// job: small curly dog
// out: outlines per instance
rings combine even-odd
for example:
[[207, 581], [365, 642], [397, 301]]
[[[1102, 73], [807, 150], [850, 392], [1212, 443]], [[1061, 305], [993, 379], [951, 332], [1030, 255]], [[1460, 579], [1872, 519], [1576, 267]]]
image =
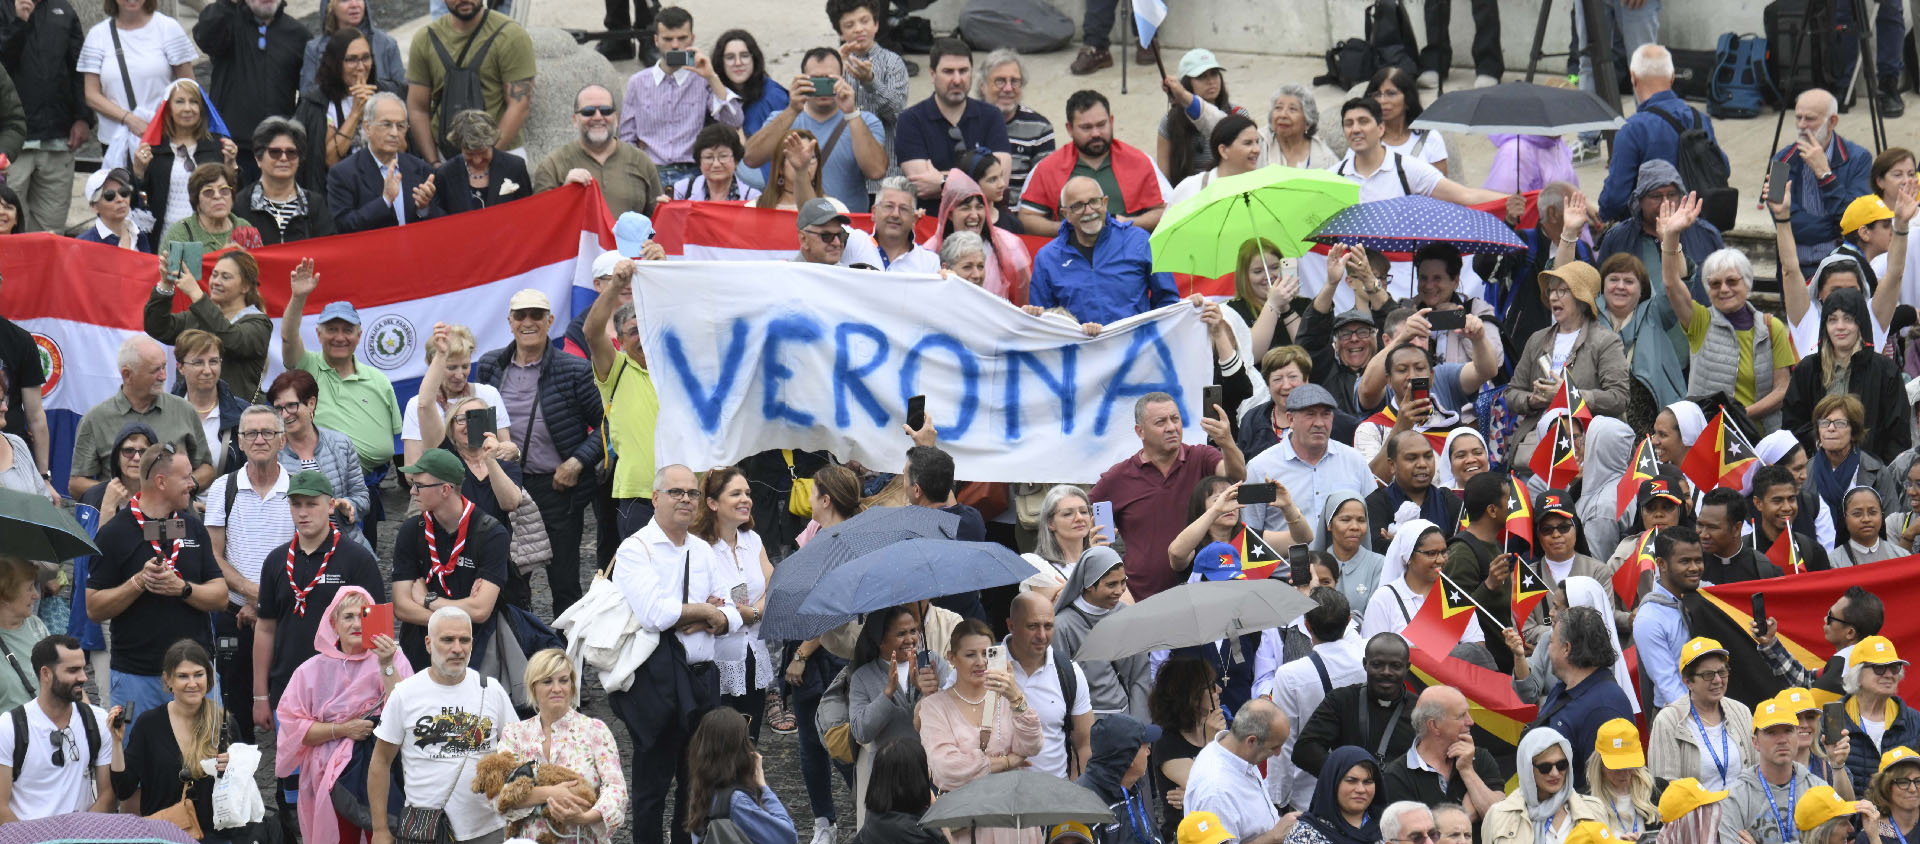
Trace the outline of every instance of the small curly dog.
[[[535, 787], [575, 783], [574, 793], [591, 805], [597, 800], [597, 790], [585, 784], [580, 774], [564, 766], [524, 759], [509, 751], [501, 750], [482, 758], [477, 765], [471, 790], [484, 794], [493, 805], [517, 805], [525, 801]], [[522, 829], [537, 814], [509, 825], [507, 837], [517, 837]], [[539, 844], [556, 844], [558, 837], [549, 832], [535, 837]]]

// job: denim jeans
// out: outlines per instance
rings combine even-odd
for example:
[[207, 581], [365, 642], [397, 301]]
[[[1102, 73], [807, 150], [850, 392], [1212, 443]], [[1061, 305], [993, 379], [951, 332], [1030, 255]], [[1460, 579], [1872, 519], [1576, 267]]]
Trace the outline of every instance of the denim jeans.
[[[113, 672], [111, 676], [110, 693], [111, 701], [122, 707], [124, 720], [130, 726], [139, 715], [147, 710], [163, 706], [171, 700], [172, 696], [166, 689], [161, 677], [156, 675], [137, 675], [124, 672]], [[207, 696], [216, 701], [221, 699], [221, 691], [217, 676], [210, 679], [213, 684]], [[130, 739], [132, 734], [129, 728], [125, 737]]]
[[[1648, 0], [1638, 9], [1628, 9], [1623, 0], [1600, 0], [1601, 10], [1607, 16], [1612, 29], [1612, 46], [1614, 67], [1617, 75], [1624, 70], [1633, 51], [1642, 45], [1658, 42], [1661, 0]], [[1575, 47], [1580, 89], [1596, 93], [1591, 57], [1584, 52], [1588, 42], [1585, 17], [1581, 12], [1580, 0], [1576, 0], [1574, 7], [1574, 23]], [[1586, 132], [1578, 137], [1589, 146], [1600, 143], [1601, 132]]]
[[[1903, 65], [1903, 43], [1905, 35], [1904, 7], [1903, 0], [1857, 0], [1864, 6], [1871, 4], [1878, 6], [1874, 24], [1874, 37], [1875, 62], [1878, 73], [1875, 81], [1882, 93], [1896, 90]], [[1858, 30], [1853, 27], [1854, 0], [1838, 0], [1834, 8], [1835, 22], [1841, 33], [1838, 48], [1845, 70], [1841, 78], [1851, 80], [1858, 56]]]

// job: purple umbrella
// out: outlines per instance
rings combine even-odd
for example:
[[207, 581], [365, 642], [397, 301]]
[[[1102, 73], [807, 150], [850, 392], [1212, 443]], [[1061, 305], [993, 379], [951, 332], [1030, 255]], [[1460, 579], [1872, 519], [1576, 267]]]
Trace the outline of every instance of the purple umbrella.
[[194, 844], [194, 840], [173, 823], [124, 814], [90, 813], [71, 813], [37, 820], [13, 822], [0, 828], [0, 844], [27, 844], [112, 842], [116, 844], [131, 842], [180, 842], [184, 844]]
[[1329, 218], [1308, 240], [1324, 244], [1360, 245], [1371, 251], [1390, 253], [1412, 253], [1428, 245], [1442, 243], [1455, 246], [1464, 254], [1505, 254], [1525, 250], [1525, 243], [1497, 217], [1484, 211], [1417, 195], [1361, 203], [1350, 207]]

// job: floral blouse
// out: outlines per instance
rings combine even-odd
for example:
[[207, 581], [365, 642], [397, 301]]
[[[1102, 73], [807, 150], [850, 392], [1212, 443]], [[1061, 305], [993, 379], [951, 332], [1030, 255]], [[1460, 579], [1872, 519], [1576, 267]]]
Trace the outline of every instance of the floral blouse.
[[543, 749], [543, 738], [539, 716], [506, 726], [497, 749], [510, 751], [525, 759], [564, 766], [579, 774], [583, 782], [598, 789], [598, 798], [593, 807], [602, 814], [602, 822], [585, 827], [551, 822], [541, 806], [507, 809], [496, 807], [508, 821], [507, 837], [534, 838], [548, 832], [564, 838], [578, 832], [580, 842], [609, 842], [613, 840], [612, 831], [623, 824], [628, 797], [621, 759], [612, 734], [604, 722], [571, 710], [552, 725], [551, 757]]

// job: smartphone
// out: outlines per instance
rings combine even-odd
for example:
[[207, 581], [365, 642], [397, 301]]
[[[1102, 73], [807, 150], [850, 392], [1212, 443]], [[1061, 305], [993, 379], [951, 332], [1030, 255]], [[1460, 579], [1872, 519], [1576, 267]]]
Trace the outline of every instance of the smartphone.
[[1312, 582], [1312, 574], [1307, 545], [1295, 544], [1288, 549], [1288, 560], [1290, 571], [1290, 584], [1297, 587], [1305, 586]]
[[170, 241], [167, 246], [167, 266], [170, 275], [184, 271], [197, 281], [201, 280], [201, 271], [205, 250], [204, 245], [197, 242], [179, 241]]
[[1784, 201], [1791, 168], [1777, 164], [1769, 170], [1767, 194], [1768, 201], [1774, 203], [1780, 203]]
[[836, 82], [838, 81], [836, 77], [816, 76], [808, 78], [813, 90], [813, 96], [822, 97], [829, 97], [834, 96]]
[[394, 606], [390, 603], [367, 606], [363, 609], [362, 636], [363, 647], [370, 647], [375, 636], [384, 636], [395, 639], [394, 626]]
[[467, 443], [470, 449], [481, 449], [484, 445], [484, 438], [489, 433], [495, 432], [497, 428], [496, 409], [490, 406], [467, 410], [464, 414], [467, 434]]
[[1241, 504], [1270, 504], [1275, 500], [1277, 491], [1275, 483], [1243, 483], [1239, 488], [1237, 499]]
[[691, 51], [664, 51], [661, 55], [666, 66], [670, 68], [677, 68], [693, 64], [693, 57]]
[[1113, 506], [1110, 501], [1100, 501], [1091, 503], [1091, 512], [1095, 532], [1102, 535], [1110, 542], [1117, 540], [1117, 531], [1114, 519]]
[[1822, 706], [1822, 745], [1831, 745], [1838, 741], [1844, 733], [1846, 718], [1845, 705], [1844, 701], [1833, 701]]
[[916, 656], [916, 665], [920, 668], [928, 668], [932, 667], [931, 651], [923, 648], [918, 650]]
[[1753, 632], [1756, 638], [1765, 634], [1767, 623], [1766, 605], [1764, 593], [1757, 592], [1751, 596], [1751, 610], [1753, 621]]
[[126, 716], [123, 708], [117, 706], [113, 711], [110, 721], [110, 727], [117, 729], [123, 727], [126, 722]]
[[1429, 312], [1426, 318], [1432, 331], [1458, 331], [1464, 329], [1464, 323], [1467, 312], [1463, 309], [1448, 309]]
[[1206, 385], [1202, 391], [1202, 398], [1201, 417], [1211, 417], [1216, 406], [1224, 407], [1223, 388], [1219, 385]]
[[998, 644], [989, 646], [987, 652], [987, 671], [1006, 671], [1008, 666], [1008, 658], [1004, 646]]
[[906, 424], [910, 430], [919, 430], [925, 425], [926, 395], [918, 395], [908, 398], [906, 405]]
[[1415, 377], [1409, 379], [1409, 402], [1424, 400], [1430, 400], [1431, 381], [1429, 377]]
[[184, 520], [179, 518], [149, 520], [145, 522], [142, 527], [144, 539], [149, 542], [158, 542], [162, 543], [184, 538], [187, 532], [185, 526]]

